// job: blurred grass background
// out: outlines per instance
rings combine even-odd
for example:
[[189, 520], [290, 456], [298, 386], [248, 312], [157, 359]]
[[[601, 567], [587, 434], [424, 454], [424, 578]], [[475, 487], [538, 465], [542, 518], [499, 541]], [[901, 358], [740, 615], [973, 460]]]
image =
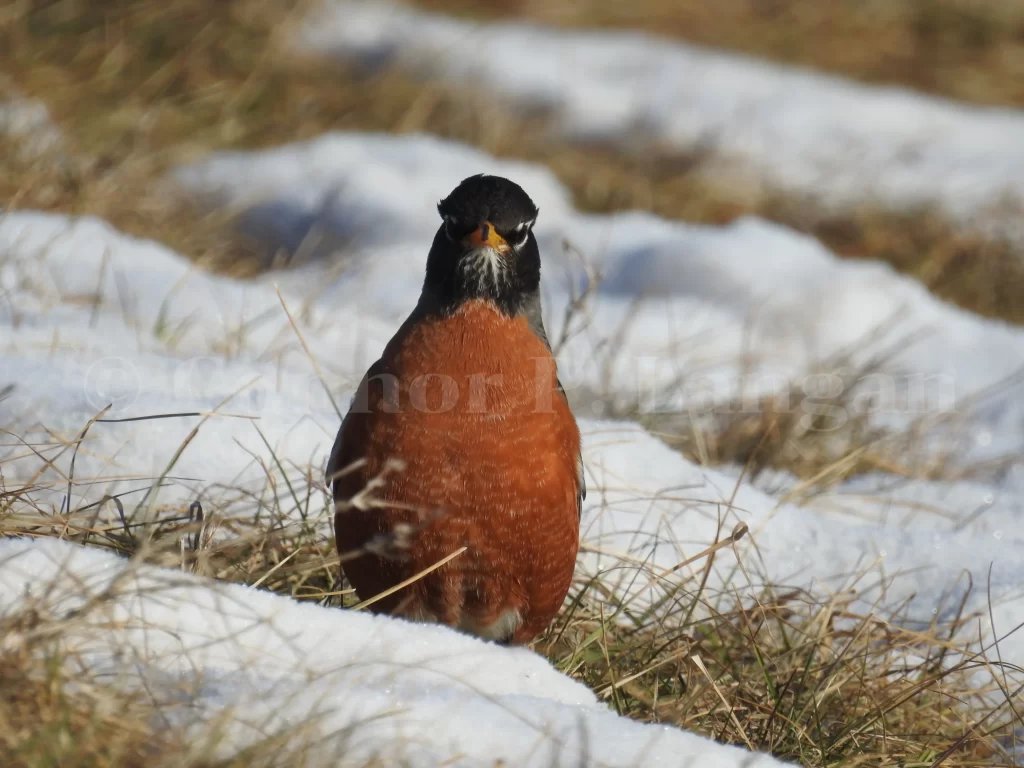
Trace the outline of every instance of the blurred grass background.
[[898, 85], [977, 104], [1024, 106], [1024, 4], [1014, 0], [721, 0], [711, 3], [698, 0], [480, 0], [414, 0], [420, 7], [478, 18], [516, 18], [573, 28], [634, 29], [842, 75], [871, 83]]
[[[486, 122], [460, 89], [394, 72], [368, 74], [357, 66], [298, 59], [281, 41], [309, 4], [304, 0], [174, 0], [17, 0], [0, 11], [0, 69], [15, 89], [44, 103], [67, 139], [67, 156], [59, 164], [48, 158], [27, 162], [8, 146], [0, 158], [0, 196], [10, 207], [99, 214], [127, 232], [161, 240], [206, 265], [244, 275], [266, 267], [251, 244], [242, 242], [222, 213], [193, 210], [161, 193], [158, 183], [168, 168], [213, 149], [259, 147], [303, 139], [331, 130], [423, 131], [475, 145], [493, 154], [545, 163], [568, 186], [581, 210], [605, 212], [638, 209], [685, 221], [722, 224], [745, 214], [757, 214], [814, 235], [843, 257], [880, 259], [921, 281], [938, 295], [976, 313], [1024, 323], [1024, 258], [1019, 245], [952, 224], [937, 210], [892, 210], [867, 202], [853, 210], [823, 211], [814, 199], [736, 184], [707, 172], [701, 151], [668, 153], [656, 147], [627, 154], [552, 141], [543, 115], [524, 115], [492, 103]], [[423, 7], [480, 18], [516, 18], [566, 26], [639, 29], [878, 82], [909, 86], [978, 103], [1012, 105], [1024, 104], [1024, 3], [1007, 0], [730, 0], [710, 5], [694, 0], [583, 1], [420, 0]]]

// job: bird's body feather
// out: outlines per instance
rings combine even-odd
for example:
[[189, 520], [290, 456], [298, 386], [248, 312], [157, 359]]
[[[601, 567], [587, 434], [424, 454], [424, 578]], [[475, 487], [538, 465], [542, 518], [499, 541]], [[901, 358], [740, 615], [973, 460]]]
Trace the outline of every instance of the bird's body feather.
[[[580, 499], [584, 492], [579, 465], [580, 433], [557, 380], [555, 365], [542, 331], [539, 335], [525, 314], [508, 316], [487, 300], [472, 300], [446, 314], [420, 304], [367, 373], [339, 433], [328, 468], [338, 501], [350, 500], [374, 478], [384, 474], [380, 488], [373, 495], [382, 506], [365, 510], [339, 508], [336, 521], [337, 545], [344, 558], [366, 546], [376, 534], [392, 534], [406, 523], [413, 531], [396, 557], [367, 552], [343, 561], [344, 572], [364, 600], [429, 567], [465, 545], [467, 550], [444, 566], [376, 604], [374, 608], [416, 619], [442, 622], [491, 639], [524, 643], [544, 629], [558, 611], [571, 581], [578, 545]], [[404, 463], [402, 471], [386, 472], [390, 459]]]

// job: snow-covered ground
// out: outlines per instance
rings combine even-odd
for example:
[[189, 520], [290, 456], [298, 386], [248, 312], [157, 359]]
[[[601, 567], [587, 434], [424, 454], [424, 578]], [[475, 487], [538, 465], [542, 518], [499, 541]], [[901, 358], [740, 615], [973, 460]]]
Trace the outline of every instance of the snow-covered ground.
[[[11, 606], [18, 595], [38, 595], [51, 583], [60, 597], [48, 603], [57, 616], [81, 606], [85, 595], [107, 589], [115, 596], [62, 636], [65, 646], [97, 672], [166, 696], [164, 715], [187, 731], [197, 757], [226, 756], [257, 741], [312, 723], [292, 747], [303, 755], [303, 765], [344, 766], [378, 765], [429, 766], [537, 765], [765, 767], [783, 764], [670, 727], [645, 726], [614, 715], [584, 686], [558, 673], [540, 656], [523, 649], [504, 649], [434, 626], [417, 626], [360, 613], [323, 609], [236, 585], [214, 585], [180, 573], [149, 567], [128, 570], [123, 559], [53, 540], [0, 542], [0, 611]], [[210, 729], [209, 723], [225, 710], [236, 713], [223, 729]], [[19, 637], [4, 637], [9, 648]]]
[[[276, 251], [295, 252], [313, 263], [335, 254], [349, 268], [343, 279], [320, 288], [323, 302], [342, 307], [357, 306], [392, 326], [405, 315], [419, 291], [425, 246], [438, 226], [433, 204], [461, 178], [482, 169], [519, 180], [542, 210], [535, 229], [544, 254], [548, 327], [559, 338], [567, 302], [585, 283], [584, 263], [603, 274], [597, 298], [584, 317], [574, 319], [560, 366], [565, 386], [609, 392], [641, 409], [726, 402], [743, 393], [774, 391], [780, 380], [798, 380], [810, 394], [828, 382], [799, 378], [835, 358], [848, 358], [854, 366], [884, 355], [891, 380], [873, 382], [879, 418], [896, 424], [930, 411], [951, 411], [951, 405], [998, 385], [1010, 387], [998, 400], [988, 399], [974, 449], [1012, 451], [1021, 448], [1024, 414], [1017, 409], [1013, 377], [1024, 370], [1024, 331], [956, 309], [934, 298], [920, 284], [877, 262], [840, 261], [816, 240], [759, 219], [743, 218], [726, 227], [687, 225], [640, 213], [598, 216], [575, 213], [566, 192], [547, 170], [527, 164], [496, 160], [470, 148], [421, 135], [399, 138], [368, 134], [328, 134], [316, 140], [259, 153], [224, 153], [177, 173], [177, 181], [197, 196], [247, 212], [242, 223]], [[314, 282], [308, 270], [280, 277], [297, 286]]]
[[[606, 275], [560, 357], [567, 389], [587, 388], [652, 405], [695, 405], [737, 394], [739, 373], [754, 371], [753, 388], [770, 388], [772, 374], [794, 377], [848, 348], [867, 356], [874, 346], [897, 347], [887, 365], [897, 383], [918, 377], [939, 388], [912, 407], [896, 396], [876, 416], [897, 424], [999, 384], [1024, 366], [1024, 332], [953, 308], [883, 265], [840, 261], [815, 241], [763, 221], [746, 219], [724, 228], [686, 226], [636, 214], [603, 217], [578, 214], [548, 172], [431, 138], [341, 134], [263, 152], [219, 155], [175, 173], [168, 190], [245, 210], [241, 223], [273, 247], [300, 254], [297, 267], [245, 282], [207, 274], [160, 245], [127, 237], [97, 220], [15, 212], [0, 218], [0, 393], [0, 418], [4, 483], [32, 482], [31, 499], [57, 508], [66, 489], [71, 451], [66, 446], [106, 404], [108, 418], [221, 409], [204, 423], [164, 481], [161, 503], [198, 498], [222, 515], [252, 515], [251, 500], [236, 489], [259, 490], [272, 461], [260, 431], [295, 481], [306, 466], [322, 467], [339, 419], [280, 304], [287, 303], [341, 408], [364, 370], [415, 301], [440, 199], [463, 177], [479, 171], [502, 173], [521, 182], [539, 204], [549, 330], [558, 338], [562, 313], [583, 274], [578, 257], [559, 246], [564, 238]], [[356, 741], [353, 757], [400, 747], [413, 765], [435, 765], [458, 754], [467, 766], [502, 755], [513, 765], [547, 765], [556, 752], [572, 764], [588, 750], [609, 765], [739, 765], [744, 755], [670, 728], [642, 726], [611, 716], [589, 693], [525, 650], [500, 650], [450, 632], [301, 605], [242, 587], [221, 587], [147, 568], [143, 578], [173, 581], [157, 595], [124, 597], [121, 610], [140, 625], [108, 637], [83, 627], [76, 638], [98, 669], [132, 648], [145, 681], [165, 679], [196, 687], [186, 719], [245, 702], [224, 749], [312, 712], [328, 713], [322, 727]], [[990, 483], [897, 482], [882, 476], [856, 479], [802, 506], [782, 499], [793, 480], [773, 474], [756, 487], [738, 482], [739, 468], [703, 469], [633, 425], [580, 413], [589, 483], [580, 574], [620, 565], [620, 553], [666, 568], [699, 551], [741, 521], [752, 534], [717, 558], [709, 590], [757, 588], [734, 580], [737, 555], [756, 579], [840, 591], [858, 574], [861, 604], [895, 605], [914, 597], [905, 620], [924, 623], [951, 615], [971, 573], [976, 587], [968, 606], [984, 614], [989, 565], [997, 634], [1024, 622], [1021, 518], [1024, 482], [1019, 465]], [[72, 509], [120, 492], [128, 509], [167, 467], [199, 417], [93, 425], [76, 458]], [[70, 554], [79, 583], [65, 598], [113, 577], [125, 563], [62, 543], [0, 542], [0, 593], [8, 610]], [[964, 450], [979, 456], [1022, 452], [1021, 386], [1015, 383], [973, 410]], [[1003, 660], [1024, 662], [1024, 641], [1014, 635], [1001, 645]], [[703, 384], [671, 388], [680, 370]], [[895, 337], [865, 342], [880, 327], [894, 326]], [[647, 583], [626, 573], [622, 591]], [[326, 502], [312, 502], [323, 523]]]
[[606, 142], [628, 151], [660, 147], [663, 151], [702, 152], [716, 159], [711, 172], [748, 188], [759, 184], [809, 196], [816, 201], [841, 206], [873, 201], [896, 206], [938, 205], [960, 219], [976, 224], [996, 221], [1020, 235], [1019, 219], [1024, 193], [1024, 114], [1017, 110], [974, 107], [894, 88], [864, 86], [835, 77], [625, 31], [568, 31], [518, 23], [482, 23], [457, 20], [388, 2], [349, 0], [325, 0], [296, 34], [294, 49], [356, 58], [378, 67], [397, 65], [419, 74], [467, 83], [477, 92], [505, 106], [543, 107], [556, 117], [559, 128], [571, 137]]
[[0, 137], [14, 139], [19, 151], [27, 159], [41, 156], [56, 149], [61, 143], [61, 133], [52, 122], [45, 105], [37, 100], [26, 98], [20, 94], [0, 74]]

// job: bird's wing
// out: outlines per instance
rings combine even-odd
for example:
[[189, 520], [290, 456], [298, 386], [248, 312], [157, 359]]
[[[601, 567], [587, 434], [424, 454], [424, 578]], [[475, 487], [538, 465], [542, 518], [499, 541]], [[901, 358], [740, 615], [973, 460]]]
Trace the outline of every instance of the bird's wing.
[[325, 472], [325, 480], [328, 488], [333, 489], [337, 479], [337, 475], [344, 465], [342, 458], [345, 448], [345, 436], [346, 428], [350, 422], [350, 414], [347, 414], [343, 419], [332, 448]]
[[[577, 496], [578, 516], [582, 518], [582, 505], [587, 496], [587, 492], [582, 455], [582, 450], [579, 451], [577, 462]], [[568, 400], [566, 394], [560, 381], [556, 376], [556, 383], [558, 390], [568, 404]]]
[[[530, 329], [545, 345], [551, 352], [551, 346], [543, 322], [541, 304], [539, 294], [527, 302], [524, 310]], [[582, 456], [582, 451], [578, 454], [577, 469], [578, 491], [577, 495], [578, 505], [578, 514], [582, 517], [582, 504], [586, 497], [587, 493]], [[558, 391], [568, 404], [568, 399], [563, 386], [556, 375], [556, 383]]]
[[348, 411], [343, 419], [332, 448], [325, 472], [326, 483], [336, 494], [344, 469], [361, 457], [369, 413], [369, 381], [384, 372], [384, 363], [378, 359], [368, 370], [362, 379], [355, 395], [350, 403]]

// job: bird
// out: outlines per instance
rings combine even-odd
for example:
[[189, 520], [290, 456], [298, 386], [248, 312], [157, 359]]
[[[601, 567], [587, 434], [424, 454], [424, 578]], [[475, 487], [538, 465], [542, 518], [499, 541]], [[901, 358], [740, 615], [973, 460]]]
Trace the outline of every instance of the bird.
[[421, 292], [416, 305], [361, 380], [336, 437], [325, 472], [334, 500], [334, 532], [343, 574], [370, 610], [417, 622], [441, 624], [502, 645], [528, 645], [552, 623], [570, 590], [579, 546], [580, 519], [586, 493], [580, 431], [562, 386], [542, 317], [540, 293], [541, 253], [533, 230], [539, 209], [521, 186], [502, 176], [479, 174], [464, 179], [436, 206], [441, 219], [428, 253]]

